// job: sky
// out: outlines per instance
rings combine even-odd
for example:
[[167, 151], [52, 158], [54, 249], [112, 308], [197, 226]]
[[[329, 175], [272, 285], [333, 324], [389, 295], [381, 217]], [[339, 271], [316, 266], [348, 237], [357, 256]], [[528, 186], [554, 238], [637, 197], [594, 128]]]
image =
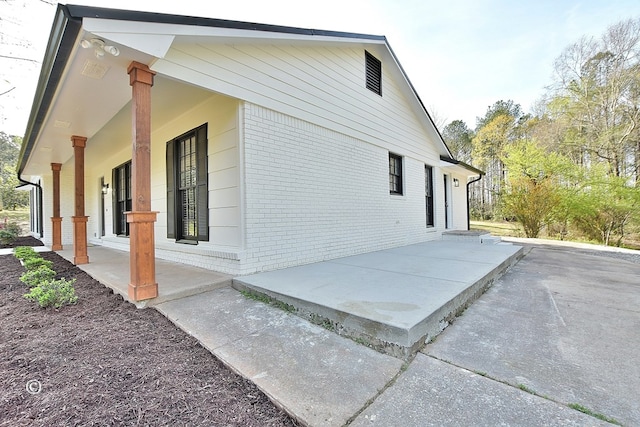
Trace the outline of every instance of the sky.
[[[457, 119], [465, 121], [470, 128], [475, 128], [477, 118], [483, 116], [489, 106], [499, 100], [511, 100], [521, 105], [525, 112], [530, 112], [552, 82], [553, 63], [563, 50], [584, 36], [599, 38], [609, 26], [622, 20], [640, 18], [640, 0], [438, 0], [324, 0], [320, 1], [288, 0], [182, 0], [177, 2], [153, 0], [76, 0], [69, 3], [104, 7], [208, 17], [307, 28], [384, 35], [387, 39], [424, 104], [437, 122], [447, 123]], [[0, 0], [0, 95], [0, 114], [0, 131], [21, 137], [25, 131], [54, 14], [56, 1], [50, 0]], [[6, 56], [23, 58], [17, 61]]]

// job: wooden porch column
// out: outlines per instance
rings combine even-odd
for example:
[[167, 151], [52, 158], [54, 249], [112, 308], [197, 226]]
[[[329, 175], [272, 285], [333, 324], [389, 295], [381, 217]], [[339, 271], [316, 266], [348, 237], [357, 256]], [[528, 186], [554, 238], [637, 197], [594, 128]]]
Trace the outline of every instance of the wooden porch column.
[[88, 218], [85, 214], [84, 185], [84, 150], [86, 146], [87, 137], [73, 135], [71, 138], [72, 146], [74, 150], [75, 176], [75, 214], [72, 218], [73, 228], [74, 265], [85, 264], [89, 262], [87, 251], [87, 232], [86, 228]]
[[150, 176], [151, 170], [151, 89], [155, 73], [146, 65], [134, 61], [129, 66], [127, 71], [130, 76], [130, 84], [132, 88], [132, 158], [131, 171], [132, 211], [127, 213], [127, 221], [130, 225], [130, 283], [128, 289], [129, 300], [138, 301], [158, 297], [158, 287], [155, 277], [155, 249], [154, 226], [157, 212], [151, 212]]
[[61, 234], [61, 225], [62, 219], [60, 216], [60, 179], [61, 163], [51, 163], [51, 166], [53, 174], [53, 216], [51, 217], [52, 225], [52, 250], [57, 251], [63, 249]]

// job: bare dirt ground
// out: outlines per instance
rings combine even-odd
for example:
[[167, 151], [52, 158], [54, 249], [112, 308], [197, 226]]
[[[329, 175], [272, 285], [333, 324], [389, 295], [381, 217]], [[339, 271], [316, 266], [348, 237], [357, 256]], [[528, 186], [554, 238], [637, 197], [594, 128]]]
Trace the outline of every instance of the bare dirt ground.
[[[155, 310], [136, 308], [55, 253], [45, 251], [41, 256], [54, 262], [53, 269], [62, 277], [78, 279], [75, 286], [79, 299], [77, 304], [59, 309], [43, 309], [22, 297], [28, 288], [18, 280], [24, 269], [13, 255], [0, 255], [0, 426], [182, 425], [205, 426], [296, 426], [295, 422], [269, 400], [254, 384], [231, 371], [205, 349]], [[22, 238], [14, 244], [36, 244], [37, 239]]]

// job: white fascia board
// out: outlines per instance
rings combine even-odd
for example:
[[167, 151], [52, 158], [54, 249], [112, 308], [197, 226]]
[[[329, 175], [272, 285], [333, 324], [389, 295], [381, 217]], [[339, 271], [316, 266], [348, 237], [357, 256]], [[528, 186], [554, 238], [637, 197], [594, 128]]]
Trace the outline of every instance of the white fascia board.
[[96, 35], [130, 47], [160, 58], [164, 56], [177, 36], [188, 37], [212, 37], [225, 39], [266, 40], [310, 41], [323, 43], [334, 42], [340, 42], [352, 44], [373, 44], [384, 45], [384, 41], [361, 38], [340, 37], [323, 35], [317, 35], [295, 34], [291, 33], [202, 26], [114, 20], [107, 20], [96, 18], [83, 18], [83, 28], [87, 31]]

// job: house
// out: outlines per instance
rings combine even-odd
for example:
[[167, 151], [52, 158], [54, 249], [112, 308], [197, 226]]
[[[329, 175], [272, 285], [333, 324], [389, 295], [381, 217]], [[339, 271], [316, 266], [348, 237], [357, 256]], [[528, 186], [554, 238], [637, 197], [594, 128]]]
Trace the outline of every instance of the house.
[[232, 21], [59, 4], [47, 48], [18, 167], [21, 180], [34, 184], [32, 232], [55, 250], [73, 245], [75, 264], [90, 263], [87, 246], [93, 244], [130, 251], [131, 262], [130, 299], [142, 300], [156, 296], [155, 258], [167, 259], [236, 275], [276, 269], [440, 238], [444, 230], [468, 228], [467, 183], [482, 172], [453, 158], [384, 36], [303, 29]]

